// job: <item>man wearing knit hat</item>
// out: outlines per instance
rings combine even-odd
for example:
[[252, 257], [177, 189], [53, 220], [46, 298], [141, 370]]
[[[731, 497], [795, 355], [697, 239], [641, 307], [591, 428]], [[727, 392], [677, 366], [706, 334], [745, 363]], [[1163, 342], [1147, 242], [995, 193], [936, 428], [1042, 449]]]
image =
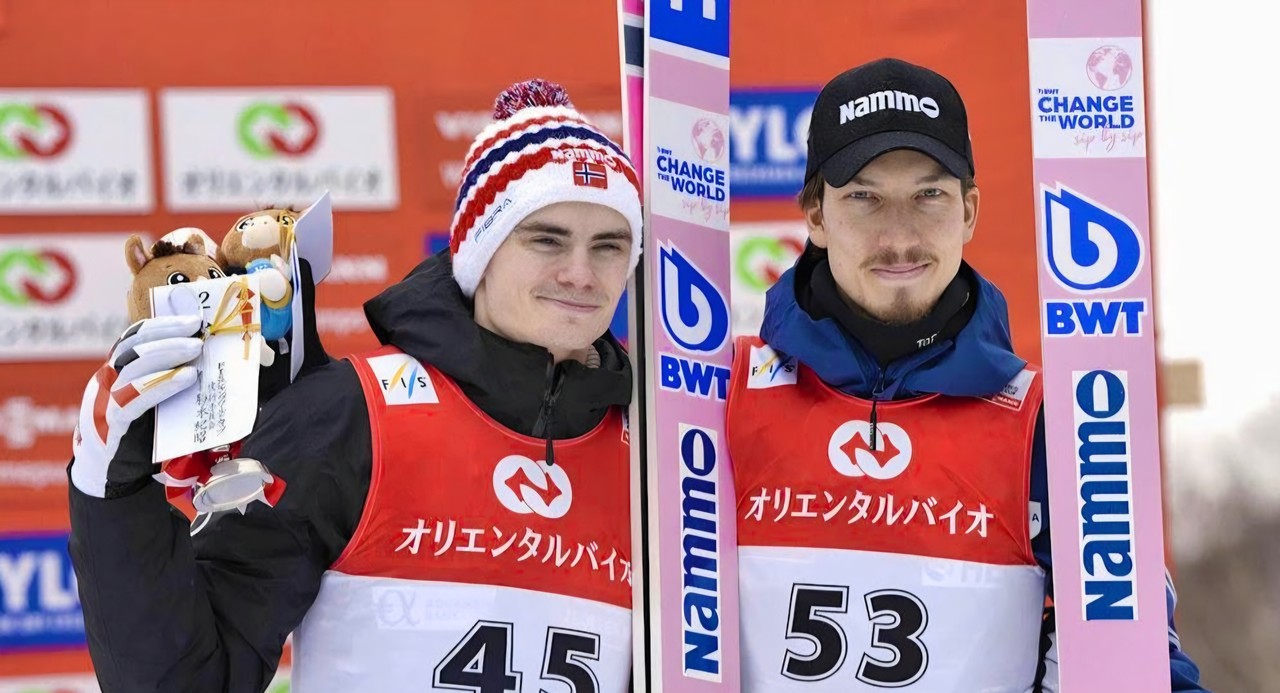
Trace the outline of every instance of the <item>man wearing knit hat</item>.
[[[632, 395], [628, 356], [607, 329], [640, 251], [641, 211], [636, 173], [620, 149], [574, 109], [559, 86], [536, 80], [514, 86], [497, 99], [494, 122], [477, 137], [467, 156], [451, 231], [451, 248], [425, 261], [364, 307], [382, 349], [317, 366], [267, 404], [240, 454], [262, 461], [289, 485], [277, 505], [199, 517], [192, 527], [168, 508], [161, 485], [151, 481], [152, 406], [172, 393], [155, 389], [106, 418], [113, 426], [97, 445], [77, 443], [71, 474], [72, 549], [95, 669], [104, 690], [246, 691], [264, 689], [276, 670], [285, 640], [294, 633], [293, 680], [300, 690], [528, 690], [619, 691], [627, 689], [631, 650], [628, 438], [622, 414]], [[183, 326], [142, 321], [108, 361], [126, 387], [191, 361]]]

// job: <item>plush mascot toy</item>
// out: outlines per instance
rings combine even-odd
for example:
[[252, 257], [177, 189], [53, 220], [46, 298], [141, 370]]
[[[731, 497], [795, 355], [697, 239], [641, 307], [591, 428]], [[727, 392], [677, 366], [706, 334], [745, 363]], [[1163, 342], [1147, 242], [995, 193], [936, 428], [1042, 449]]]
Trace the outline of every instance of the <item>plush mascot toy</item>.
[[218, 259], [223, 268], [230, 274], [257, 274], [259, 278], [262, 336], [266, 342], [271, 343], [286, 337], [291, 329], [293, 290], [289, 253], [293, 243], [293, 235], [298, 213], [291, 209], [267, 209], [245, 215], [238, 220], [224, 238], [218, 250]]
[[215, 258], [216, 245], [201, 229], [183, 228], [171, 232], [147, 249], [139, 235], [132, 235], [126, 242], [126, 261], [133, 275], [128, 295], [128, 319], [133, 323], [152, 316], [151, 291], [154, 287], [187, 283], [204, 280], [223, 278], [225, 274]]
[[[126, 253], [135, 278], [129, 294], [131, 320], [135, 321], [151, 316], [150, 294], [153, 287], [239, 274], [257, 274], [260, 304], [260, 330], [263, 335], [257, 398], [260, 407], [289, 385], [298, 374], [320, 366], [331, 360], [319, 340], [314, 317], [316, 275], [312, 273], [312, 261], [319, 262], [319, 280], [327, 274], [331, 257], [332, 219], [327, 193], [308, 209], [308, 218], [293, 209], [269, 208], [247, 214], [236, 221], [219, 245], [198, 229], [184, 228], [170, 233], [148, 251], [138, 237], [130, 238]], [[236, 508], [243, 512], [248, 503], [256, 499], [274, 507], [284, 490], [284, 481], [261, 469], [261, 486], [249, 474], [250, 487], [220, 485], [222, 492], [201, 494], [201, 489], [212, 491], [211, 481], [226, 481], [214, 465], [247, 462], [239, 458], [240, 442], [163, 462], [157, 479], [166, 485], [170, 501], [189, 500], [198, 513]], [[295, 226], [312, 222], [305, 234], [312, 245], [298, 244], [298, 285], [293, 280]], [[235, 503], [209, 500], [210, 496], [250, 499]], [[298, 300], [302, 324], [294, 324], [294, 300]]]
[[[167, 234], [148, 249], [139, 236], [133, 235], [126, 242], [126, 260], [133, 276], [128, 295], [130, 321], [134, 322], [152, 316], [151, 293], [153, 288], [220, 278], [229, 275], [215, 257], [219, 247], [201, 230], [194, 228], [182, 228]], [[183, 497], [191, 490], [207, 482], [214, 465], [233, 459], [239, 454], [240, 442], [227, 446], [201, 451], [162, 462], [160, 471], [155, 478], [165, 485], [168, 497], [173, 500]], [[284, 482], [273, 475], [269, 481], [264, 480], [261, 500], [272, 506], [284, 491]], [[274, 353], [264, 342], [260, 358], [261, 365], [265, 368], [272, 366]]]

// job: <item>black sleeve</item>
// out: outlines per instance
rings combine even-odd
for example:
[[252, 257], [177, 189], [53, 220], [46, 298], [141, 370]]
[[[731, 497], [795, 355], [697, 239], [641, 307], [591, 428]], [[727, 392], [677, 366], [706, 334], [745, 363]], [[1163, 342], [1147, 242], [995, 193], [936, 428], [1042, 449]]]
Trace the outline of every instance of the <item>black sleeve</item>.
[[240, 455], [260, 460], [287, 483], [285, 493], [274, 509], [255, 502], [244, 516], [235, 510], [197, 518], [193, 525], [167, 503], [162, 485], [151, 483], [135, 494], [108, 500], [90, 497], [71, 487], [71, 552], [79, 583], [90, 652], [103, 691], [263, 691], [275, 673], [286, 636], [298, 625], [317, 594], [322, 574], [343, 551], [359, 520], [370, 481], [372, 463], [369, 418], [357, 376], [349, 362], [331, 362], [303, 376], [265, 405], [254, 431], [245, 442]]

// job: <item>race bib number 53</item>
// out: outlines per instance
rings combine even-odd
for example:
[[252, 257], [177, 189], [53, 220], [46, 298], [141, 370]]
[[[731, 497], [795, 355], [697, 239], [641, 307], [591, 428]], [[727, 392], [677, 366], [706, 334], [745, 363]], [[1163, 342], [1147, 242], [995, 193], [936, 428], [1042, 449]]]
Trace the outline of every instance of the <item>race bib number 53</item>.
[[783, 658], [782, 675], [797, 681], [817, 681], [840, 675], [852, 650], [857, 663], [849, 674], [869, 685], [884, 687], [904, 687], [916, 681], [926, 672], [929, 660], [928, 651], [923, 638], [928, 624], [928, 611], [923, 601], [909, 592], [901, 590], [880, 590], [862, 595], [862, 601], [872, 628], [870, 643], [851, 643], [835, 615], [847, 613], [850, 607], [848, 586], [796, 584], [792, 589], [785, 636], [788, 646]]

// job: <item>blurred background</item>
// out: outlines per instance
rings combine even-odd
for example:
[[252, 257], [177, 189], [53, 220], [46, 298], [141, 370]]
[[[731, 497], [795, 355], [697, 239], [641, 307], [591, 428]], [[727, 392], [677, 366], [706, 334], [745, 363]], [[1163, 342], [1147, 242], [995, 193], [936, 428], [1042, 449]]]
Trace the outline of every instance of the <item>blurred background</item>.
[[[470, 141], [489, 120], [493, 96], [514, 81], [540, 76], [563, 83], [578, 108], [620, 140], [618, 31], [614, 1], [491, 0], [470, 3], [393, 0], [76, 0], [0, 0], [0, 692], [95, 692], [67, 550], [66, 465], [83, 385], [126, 324], [124, 240], [135, 232], [152, 241], [176, 227], [197, 226], [219, 240], [240, 215], [266, 205], [307, 205], [328, 189], [335, 205], [335, 256], [332, 274], [318, 289], [317, 321], [324, 346], [334, 357], [373, 346], [360, 305], [445, 244], [459, 171]], [[1269, 86], [1260, 67], [1275, 64], [1271, 32], [1280, 16], [1274, 5], [1228, 0], [1207, 4], [1165, 0], [1146, 4], [1145, 55], [1128, 56], [1146, 79], [1148, 117], [1135, 153], [1149, 147], [1160, 354], [1168, 559], [1179, 588], [1181, 639], [1214, 691], [1280, 691], [1280, 405], [1280, 362], [1274, 359], [1276, 329], [1266, 315], [1280, 245], [1269, 186], [1280, 150], [1280, 131], [1266, 125]], [[801, 184], [808, 110], [821, 84], [838, 72], [882, 54], [932, 66], [952, 78], [967, 101], [984, 205], [968, 259], [1007, 293], [1018, 352], [1039, 359], [1025, 2], [1016, 0], [738, 1], [733, 4], [731, 152], [734, 331], [752, 332], [760, 319], [764, 291], [795, 258], [805, 235], [793, 199]], [[1079, 84], [1102, 86], [1081, 64]]]

